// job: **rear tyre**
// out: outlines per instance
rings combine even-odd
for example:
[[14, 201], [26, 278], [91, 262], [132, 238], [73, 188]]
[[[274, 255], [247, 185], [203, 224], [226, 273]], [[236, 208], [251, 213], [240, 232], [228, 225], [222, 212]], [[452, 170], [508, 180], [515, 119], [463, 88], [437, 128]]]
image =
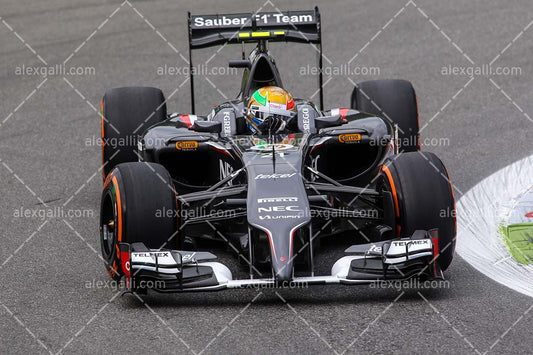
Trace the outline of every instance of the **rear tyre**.
[[100, 236], [102, 255], [109, 274], [116, 280], [120, 279], [122, 272], [120, 258], [119, 243], [143, 242], [148, 248], [155, 249], [167, 248], [172, 249], [177, 245], [177, 207], [176, 196], [171, 177], [165, 168], [161, 164], [133, 162], [118, 165], [107, 176], [102, 194], [100, 214]]
[[138, 137], [149, 127], [166, 119], [167, 113], [164, 95], [160, 89], [149, 87], [125, 87], [107, 90], [101, 102], [102, 122], [102, 145], [103, 175], [104, 179], [115, 166], [121, 163], [139, 161], [136, 154]]
[[351, 100], [351, 104], [352, 108], [372, 114], [381, 117], [389, 123], [398, 125], [398, 139], [399, 151], [410, 152], [420, 150], [419, 129], [419, 120], [417, 102], [415, 90], [410, 82], [405, 80], [391, 79], [385, 79], [383, 80], [375, 80], [362, 82], [356, 85], [352, 93]]
[[452, 185], [446, 169], [441, 161], [435, 154], [427, 152], [411, 152], [388, 158], [381, 169], [379, 187], [392, 192], [395, 207], [397, 235], [403, 237], [410, 236], [415, 230], [430, 230], [438, 227], [438, 248], [439, 252], [438, 263], [442, 270], [446, 270], [452, 261], [456, 240], [456, 228], [455, 205]]

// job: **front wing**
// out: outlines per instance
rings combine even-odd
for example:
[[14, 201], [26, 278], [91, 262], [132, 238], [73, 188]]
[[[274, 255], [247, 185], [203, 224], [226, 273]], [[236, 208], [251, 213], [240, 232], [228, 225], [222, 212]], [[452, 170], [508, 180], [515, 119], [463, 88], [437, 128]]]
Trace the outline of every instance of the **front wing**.
[[160, 292], [207, 291], [241, 288], [266, 288], [334, 284], [354, 285], [359, 284], [368, 284], [388, 280], [407, 280], [413, 278], [443, 279], [443, 274], [436, 261], [438, 254], [438, 239], [435, 231], [416, 231], [411, 237], [351, 246], [345, 251], [347, 255], [339, 259], [333, 264], [330, 275], [318, 276], [295, 277], [289, 281], [279, 282], [274, 278], [265, 278], [233, 279], [231, 270], [223, 264], [215, 261], [216, 256], [208, 252], [198, 252], [171, 250], [155, 250], [146, 248], [143, 243], [121, 244], [122, 271], [126, 279], [126, 293], [148, 288]]

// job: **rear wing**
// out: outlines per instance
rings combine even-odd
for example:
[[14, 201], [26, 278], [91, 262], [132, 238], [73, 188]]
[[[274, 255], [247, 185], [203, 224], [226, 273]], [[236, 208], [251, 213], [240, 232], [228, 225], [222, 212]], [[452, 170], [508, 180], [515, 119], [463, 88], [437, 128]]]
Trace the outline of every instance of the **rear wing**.
[[323, 109], [322, 47], [320, 14], [317, 6], [312, 10], [296, 11], [262, 12], [230, 14], [200, 15], [192, 15], [188, 11], [189, 53], [189, 74], [191, 90], [191, 109], [193, 114], [195, 113], [194, 96], [194, 83], [192, 50], [221, 45], [263, 41], [276, 42], [291, 42], [315, 44], [318, 52], [320, 104]]
[[259, 39], [267, 39], [271, 41], [284, 41], [320, 44], [320, 16], [317, 8], [315, 10], [305, 11], [270, 12], [208, 15], [189, 15], [189, 19], [190, 49], [203, 48], [228, 43], [239, 43], [245, 41], [255, 41]]

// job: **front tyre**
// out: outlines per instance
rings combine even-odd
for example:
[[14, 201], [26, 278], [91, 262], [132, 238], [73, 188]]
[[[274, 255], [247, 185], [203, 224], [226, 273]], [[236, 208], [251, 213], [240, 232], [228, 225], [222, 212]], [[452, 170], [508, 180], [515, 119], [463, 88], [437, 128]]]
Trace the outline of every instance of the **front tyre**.
[[119, 280], [122, 274], [120, 259], [119, 243], [126, 243], [143, 242], [148, 248], [155, 249], [167, 248], [172, 249], [177, 245], [177, 208], [176, 195], [171, 177], [166, 169], [161, 164], [135, 162], [119, 164], [109, 173], [105, 181], [101, 199], [100, 218], [100, 236], [102, 256], [109, 274], [114, 280]]
[[438, 245], [439, 255], [437, 260], [441, 269], [446, 271], [452, 260], [456, 242], [456, 225], [455, 204], [452, 184], [446, 169], [441, 161], [435, 154], [428, 152], [411, 152], [397, 155], [386, 159], [380, 173], [378, 187], [392, 192], [396, 217], [396, 232], [398, 237], [405, 237], [410, 236], [417, 230], [430, 230], [438, 227]]

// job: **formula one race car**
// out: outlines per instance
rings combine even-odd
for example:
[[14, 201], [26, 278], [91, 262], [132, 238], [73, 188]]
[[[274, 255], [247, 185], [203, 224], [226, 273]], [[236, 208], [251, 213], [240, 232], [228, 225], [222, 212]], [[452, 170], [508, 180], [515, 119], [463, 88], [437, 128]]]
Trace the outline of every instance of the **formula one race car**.
[[[167, 114], [165, 99], [159, 88], [131, 87], [107, 90], [102, 101], [102, 124], [104, 188], [102, 193], [100, 223], [102, 253], [109, 273], [115, 279], [126, 278], [126, 291], [142, 292], [149, 288], [163, 292], [198, 291], [250, 287], [283, 287], [291, 284], [360, 284], [383, 280], [400, 280], [412, 278], [442, 278], [453, 257], [456, 231], [453, 189], [444, 165], [434, 154], [420, 151], [418, 114], [415, 93], [410, 83], [402, 80], [379, 80], [360, 83], [353, 89], [351, 108], [323, 109], [321, 25], [319, 10], [310, 11], [196, 16], [189, 15], [189, 50], [227, 43], [243, 43], [242, 59], [229, 62], [229, 66], [244, 69], [241, 89], [236, 99], [216, 106], [207, 116], [194, 116], [193, 69], [190, 73], [192, 114]], [[278, 41], [310, 43], [318, 50], [320, 106], [308, 100], [295, 99], [284, 89], [278, 70], [267, 45]], [[315, 260], [324, 238], [335, 238], [348, 235], [350, 242], [344, 256], [330, 262], [331, 273], [316, 275]], [[237, 271], [214, 259], [221, 245], [231, 250], [241, 262]], [[243, 52], [247, 42], [256, 44], [247, 59]], [[236, 272], [247, 276], [234, 278]]]

